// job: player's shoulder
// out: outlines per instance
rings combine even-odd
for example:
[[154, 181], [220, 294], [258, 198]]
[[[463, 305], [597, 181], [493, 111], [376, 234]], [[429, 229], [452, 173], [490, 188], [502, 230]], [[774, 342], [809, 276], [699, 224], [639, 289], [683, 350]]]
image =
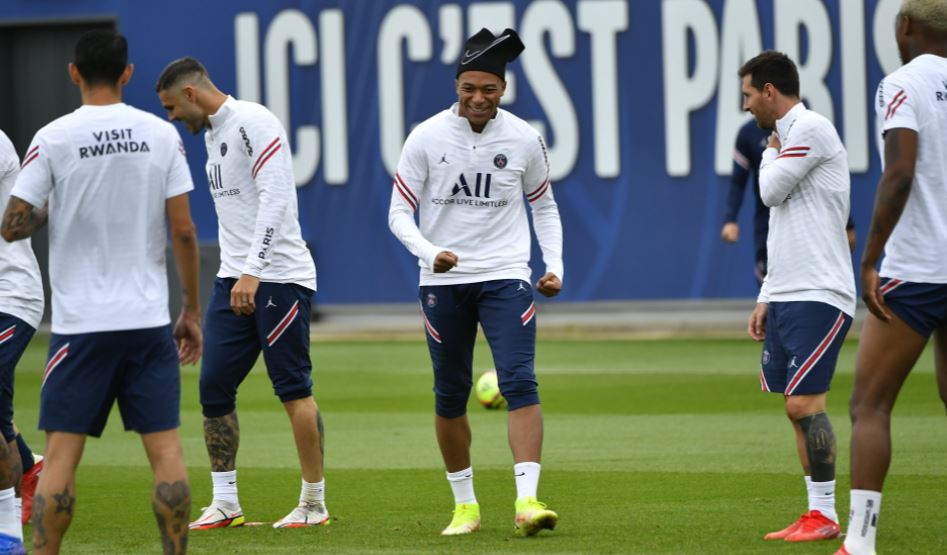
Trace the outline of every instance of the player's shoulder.
[[406, 139], [406, 144], [425, 144], [432, 141], [442, 140], [445, 133], [449, 132], [457, 116], [451, 113], [451, 109], [445, 109], [433, 115], [422, 121], [411, 130]]
[[817, 111], [810, 109], [806, 109], [800, 115], [795, 123], [794, 127], [798, 132], [819, 137], [832, 138], [838, 136], [837, 130], [831, 120]]
[[281, 123], [274, 113], [265, 106], [257, 102], [235, 99], [233, 101], [233, 112], [236, 120], [241, 126], [264, 127], [271, 127], [273, 126], [282, 127]]
[[533, 138], [541, 135], [530, 123], [509, 111], [499, 107], [498, 112], [499, 117], [503, 118], [504, 128], [504, 133], [514, 134], [519, 136]]

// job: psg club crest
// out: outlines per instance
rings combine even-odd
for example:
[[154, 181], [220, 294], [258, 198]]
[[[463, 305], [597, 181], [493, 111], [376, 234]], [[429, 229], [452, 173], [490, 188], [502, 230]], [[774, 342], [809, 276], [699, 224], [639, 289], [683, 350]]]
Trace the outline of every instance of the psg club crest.
[[497, 154], [494, 159], [494, 164], [496, 168], [501, 169], [505, 168], [508, 162], [507, 157], [503, 154]]
[[226, 155], [228, 148], [226, 143], [222, 143], [220, 147], [220, 153], [222, 157]]
[[770, 359], [770, 354], [768, 350], [764, 350], [762, 354], [762, 363], [763, 365], [767, 365], [769, 363]]
[[429, 308], [433, 308], [436, 307], [437, 303], [437, 298], [435, 294], [431, 293], [429, 293], [426, 298], [426, 303]]

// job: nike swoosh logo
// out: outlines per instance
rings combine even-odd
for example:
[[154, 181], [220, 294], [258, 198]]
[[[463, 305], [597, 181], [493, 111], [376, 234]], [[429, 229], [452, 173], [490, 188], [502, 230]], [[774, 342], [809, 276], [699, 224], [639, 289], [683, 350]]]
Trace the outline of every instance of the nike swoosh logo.
[[470, 50], [465, 50], [464, 56], [459, 65], [465, 65], [478, 58], [495, 46], [510, 37], [512, 35], [505, 35], [496, 39], [489, 45], [482, 49], [471, 52]]
[[516, 477], [525, 476], [525, 472], [519, 474], [515, 474]]

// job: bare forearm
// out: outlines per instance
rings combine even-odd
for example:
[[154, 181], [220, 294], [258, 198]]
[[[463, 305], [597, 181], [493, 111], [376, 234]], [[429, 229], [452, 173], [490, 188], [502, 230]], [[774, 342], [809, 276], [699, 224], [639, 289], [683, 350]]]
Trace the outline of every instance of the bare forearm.
[[191, 230], [181, 231], [172, 236], [172, 248], [174, 253], [177, 272], [182, 288], [182, 310], [196, 315], [200, 315], [199, 272], [199, 250], [195, 231], [192, 226]]
[[8, 242], [24, 239], [30, 236], [47, 222], [48, 213], [46, 207], [38, 208], [15, 196], [11, 196], [7, 205], [0, 228], [0, 234]]
[[874, 267], [880, 258], [887, 241], [899, 220], [910, 194], [911, 186], [913, 180], [912, 176], [892, 175], [886, 172], [882, 177], [877, 190], [874, 208], [861, 264], [867, 267]]

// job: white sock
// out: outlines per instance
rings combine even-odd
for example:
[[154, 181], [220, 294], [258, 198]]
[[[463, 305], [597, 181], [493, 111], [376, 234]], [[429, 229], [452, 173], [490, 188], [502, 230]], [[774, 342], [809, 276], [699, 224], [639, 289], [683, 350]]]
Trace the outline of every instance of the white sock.
[[315, 483], [306, 482], [303, 478], [302, 483], [300, 497], [300, 503], [308, 503], [317, 502], [324, 503], [325, 499], [325, 479]]
[[530, 462], [522, 462], [514, 465], [514, 473], [517, 491], [517, 499], [528, 497], [536, 498], [541, 468], [540, 463]]
[[447, 472], [446, 476], [454, 495], [455, 504], [478, 504], [474, 493], [473, 474], [472, 466], [468, 468], [457, 472]]
[[[15, 497], [15, 513], [17, 521], [22, 524], [22, 498], [18, 497]], [[22, 525], [20, 529], [22, 537]]]
[[226, 472], [211, 472], [213, 484], [213, 500], [222, 501], [227, 503], [234, 507], [239, 507], [236, 470]]
[[833, 480], [825, 482], [810, 482], [810, 487], [808, 491], [808, 495], [809, 511], [815, 510], [819, 511], [822, 515], [831, 520], [838, 522], [838, 516], [835, 507], [835, 488], [836, 482]]
[[854, 489], [850, 491], [851, 507], [847, 533], [844, 545], [847, 551], [852, 555], [872, 555], [875, 550], [878, 517], [880, 512], [881, 492]]
[[6, 489], [0, 490], [0, 533], [12, 537], [19, 538], [22, 542], [22, 530], [21, 521], [16, 518], [15, 499], [14, 487], [11, 487]]

